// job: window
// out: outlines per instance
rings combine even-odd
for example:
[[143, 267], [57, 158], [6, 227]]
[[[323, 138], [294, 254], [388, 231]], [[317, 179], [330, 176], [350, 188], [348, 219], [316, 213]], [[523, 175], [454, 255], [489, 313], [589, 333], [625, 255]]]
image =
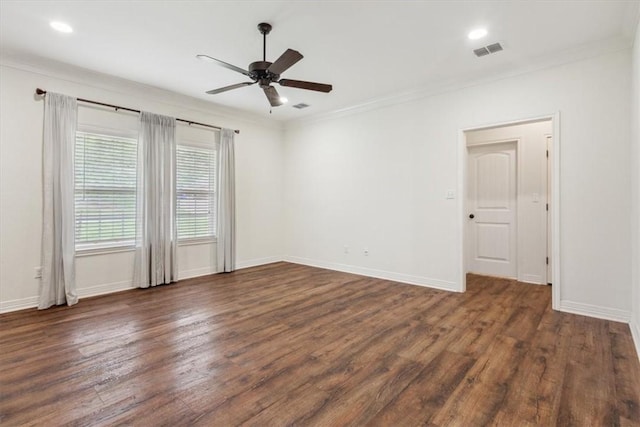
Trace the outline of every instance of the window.
[[[132, 246], [135, 240], [136, 198], [137, 140], [132, 138], [78, 131], [76, 135], [75, 158], [75, 236], [77, 250], [113, 247]], [[216, 236], [216, 150], [212, 147], [205, 148], [199, 145], [178, 145], [176, 155], [176, 224], [179, 239], [211, 239]]]
[[216, 149], [189, 145], [178, 145], [176, 154], [177, 192], [176, 218], [178, 239], [214, 238], [216, 233]]
[[75, 233], [76, 249], [83, 249], [97, 247], [132, 245], [135, 239], [136, 200], [136, 179], [137, 139], [77, 131], [75, 151]]

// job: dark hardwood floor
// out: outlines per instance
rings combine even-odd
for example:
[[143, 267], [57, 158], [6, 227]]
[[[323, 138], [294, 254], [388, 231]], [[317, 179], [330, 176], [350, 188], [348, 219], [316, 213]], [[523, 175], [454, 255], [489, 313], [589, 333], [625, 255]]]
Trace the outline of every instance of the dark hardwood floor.
[[131, 291], [83, 300], [77, 305], [40, 311], [30, 310], [0, 315], [0, 425], [17, 425], [264, 426], [333, 426], [356, 425], [405, 426], [617, 426], [640, 425], [640, 368], [628, 325], [551, 311], [550, 288], [470, 275], [465, 295], [291, 264], [277, 263], [222, 275], [208, 276], [157, 288]]

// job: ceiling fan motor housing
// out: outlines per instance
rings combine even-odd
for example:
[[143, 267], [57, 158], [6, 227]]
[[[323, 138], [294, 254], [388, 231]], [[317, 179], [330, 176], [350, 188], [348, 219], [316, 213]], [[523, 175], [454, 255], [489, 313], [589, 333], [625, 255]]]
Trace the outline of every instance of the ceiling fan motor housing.
[[248, 69], [250, 76], [254, 81], [258, 81], [261, 87], [267, 86], [271, 83], [276, 81], [279, 79], [279, 75], [272, 73], [267, 70], [272, 63], [267, 61], [256, 61], [249, 65]]

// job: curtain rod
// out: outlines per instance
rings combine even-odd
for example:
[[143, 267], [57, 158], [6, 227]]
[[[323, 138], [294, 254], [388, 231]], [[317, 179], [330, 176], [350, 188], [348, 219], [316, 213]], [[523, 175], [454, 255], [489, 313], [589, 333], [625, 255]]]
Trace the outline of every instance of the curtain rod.
[[[117, 110], [123, 110], [138, 113], [142, 112], [139, 110], [129, 108], [95, 101], [79, 98], [77, 98], [77, 101], [92, 104], [113, 108]], [[176, 121], [186, 123], [189, 125], [196, 125], [216, 129], [221, 130], [222, 128], [218, 126], [196, 122], [189, 120], [181, 119], [176, 117]], [[46, 95], [47, 91], [39, 88], [37, 88], [35, 92], [38, 95]], [[241, 133], [237, 129], [233, 131], [237, 134]]]

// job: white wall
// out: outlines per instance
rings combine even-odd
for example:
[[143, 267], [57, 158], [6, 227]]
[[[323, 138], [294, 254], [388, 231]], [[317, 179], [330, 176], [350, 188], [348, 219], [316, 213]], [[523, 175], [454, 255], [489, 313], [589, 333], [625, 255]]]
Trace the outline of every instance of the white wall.
[[[288, 260], [455, 290], [461, 289], [461, 214], [458, 201], [445, 199], [446, 190], [458, 188], [458, 136], [460, 130], [560, 113], [560, 175], [561, 309], [620, 320], [628, 320], [630, 315], [631, 275], [629, 126], [630, 54], [625, 50], [408, 102], [292, 126], [285, 131], [285, 249]], [[350, 253], [344, 254], [343, 245], [349, 245]], [[364, 246], [370, 250], [367, 257], [362, 252]]]
[[632, 151], [631, 160], [632, 182], [632, 240], [633, 244], [632, 257], [633, 317], [630, 325], [636, 345], [637, 352], [640, 358], [640, 20], [636, 27], [635, 39], [632, 52], [632, 67], [631, 71], [632, 81], [631, 137]]
[[[119, 79], [54, 63], [27, 64], [3, 57], [0, 71], [0, 312], [36, 305], [39, 280], [34, 278], [34, 268], [40, 265], [40, 246], [42, 214], [42, 161], [43, 101], [33, 96], [36, 87], [70, 95], [242, 130], [236, 139], [237, 232], [237, 258], [239, 268], [282, 259], [282, 172], [283, 148], [281, 128], [265, 120], [214, 107], [209, 103]], [[77, 258], [77, 286], [80, 297], [128, 288], [132, 285], [133, 254], [130, 250], [115, 253], [82, 255]], [[215, 244], [179, 246], [179, 274], [181, 278], [209, 273], [215, 271]], [[137, 129], [135, 117], [120, 115], [116, 122]], [[78, 121], [95, 124], [96, 119], [82, 107]], [[118, 115], [109, 111], [110, 120]]]
[[[629, 51], [622, 51], [386, 107], [291, 125], [284, 136], [280, 128], [263, 120], [215, 108], [208, 103], [110, 77], [57, 65], [27, 66], [3, 59], [0, 74], [0, 311], [35, 305], [38, 285], [33, 268], [40, 265], [42, 102], [33, 96], [34, 87], [240, 129], [237, 141], [238, 266], [246, 266], [279, 260], [285, 252], [288, 260], [454, 290], [461, 289], [461, 225], [458, 201], [444, 199], [448, 189], [458, 190], [459, 130], [560, 113], [561, 189], [561, 309], [622, 320], [631, 316], [632, 265], [634, 269], [636, 326], [640, 320], [638, 296], [638, 223], [628, 220], [638, 213], [638, 201], [631, 202], [631, 168], [638, 170], [638, 117], [636, 108], [633, 118], [635, 160], [631, 161], [630, 134], [631, 74], [635, 78], [634, 99], [637, 105], [638, 43], [636, 35], [633, 75]], [[132, 264], [131, 253], [124, 252], [102, 256], [78, 258], [79, 295], [88, 295], [128, 286]], [[181, 247], [181, 271], [203, 272], [212, 268], [213, 248]], [[633, 179], [635, 197], [639, 188], [637, 173]]]
[[547, 255], [547, 212], [546, 208], [547, 196], [547, 137], [552, 134], [552, 125], [551, 120], [471, 131], [465, 133], [467, 146], [471, 146], [499, 141], [517, 141], [517, 162], [518, 166], [517, 181], [518, 194], [517, 209], [517, 277], [519, 281], [546, 285], [552, 279], [547, 277], [547, 265], [545, 261]]

